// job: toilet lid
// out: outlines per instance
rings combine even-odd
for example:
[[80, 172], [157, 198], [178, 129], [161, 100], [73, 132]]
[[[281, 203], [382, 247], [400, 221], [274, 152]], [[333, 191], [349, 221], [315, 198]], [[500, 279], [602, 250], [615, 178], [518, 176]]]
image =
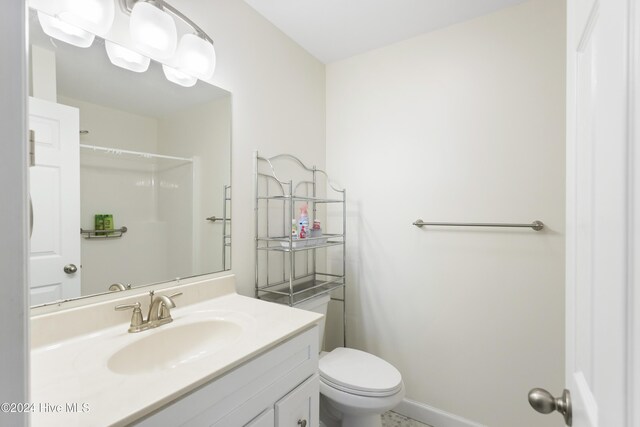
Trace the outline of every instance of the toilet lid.
[[344, 348], [337, 348], [319, 360], [319, 371], [321, 379], [328, 385], [350, 393], [365, 396], [387, 396], [397, 393], [402, 387], [402, 380], [400, 372], [386, 361], [373, 355], [359, 350]]

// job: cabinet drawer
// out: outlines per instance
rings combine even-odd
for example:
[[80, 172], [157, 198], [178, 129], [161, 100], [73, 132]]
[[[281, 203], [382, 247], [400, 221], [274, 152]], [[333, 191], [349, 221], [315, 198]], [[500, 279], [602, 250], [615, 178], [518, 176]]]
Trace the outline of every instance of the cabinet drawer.
[[319, 419], [319, 376], [315, 374], [284, 397], [275, 404], [275, 425], [278, 427], [318, 427]]

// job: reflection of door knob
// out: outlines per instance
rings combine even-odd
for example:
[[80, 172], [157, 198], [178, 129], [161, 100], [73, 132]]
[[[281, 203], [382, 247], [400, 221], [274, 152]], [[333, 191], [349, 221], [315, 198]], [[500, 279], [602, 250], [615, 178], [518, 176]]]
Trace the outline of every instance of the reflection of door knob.
[[560, 398], [554, 398], [547, 390], [539, 388], [533, 388], [528, 395], [528, 399], [531, 406], [537, 411], [544, 414], [548, 414], [554, 411], [557, 411], [563, 415], [566, 425], [571, 427], [572, 423], [572, 408], [569, 390], [565, 389]]
[[67, 264], [69, 265], [64, 266], [63, 271], [67, 274], [72, 274], [77, 272], [77, 268], [76, 265], [72, 264]]

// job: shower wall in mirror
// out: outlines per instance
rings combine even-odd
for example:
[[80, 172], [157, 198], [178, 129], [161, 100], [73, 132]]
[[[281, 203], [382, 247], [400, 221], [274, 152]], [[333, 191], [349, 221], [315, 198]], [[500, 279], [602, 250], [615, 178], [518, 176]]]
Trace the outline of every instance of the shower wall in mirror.
[[159, 64], [153, 62], [146, 73], [136, 73], [113, 66], [105, 54], [104, 41], [96, 39], [91, 47], [84, 49], [53, 40], [44, 34], [32, 12], [30, 20], [31, 69], [30, 126], [35, 132], [35, 165], [30, 168], [33, 227], [31, 246], [31, 300], [34, 305], [108, 292], [112, 284], [114, 290], [230, 269], [230, 209], [231, 93], [200, 81], [194, 87], [186, 88], [167, 81]]

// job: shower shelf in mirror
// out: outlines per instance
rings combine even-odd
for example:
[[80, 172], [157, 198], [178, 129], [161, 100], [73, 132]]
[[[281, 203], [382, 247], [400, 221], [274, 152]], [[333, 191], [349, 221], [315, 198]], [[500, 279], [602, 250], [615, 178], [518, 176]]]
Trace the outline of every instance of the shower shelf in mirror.
[[98, 239], [119, 238], [123, 236], [129, 229], [125, 226], [116, 229], [110, 230], [88, 230], [80, 229], [80, 234], [86, 239]]
[[[343, 343], [346, 347], [345, 271], [346, 237], [346, 190], [338, 187], [331, 182], [326, 172], [315, 167], [308, 167], [299, 158], [286, 154], [263, 158], [255, 152], [254, 164], [255, 216], [255, 294], [257, 298], [288, 305], [295, 306], [322, 294], [329, 294], [332, 301], [340, 301], [342, 306]], [[315, 219], [326, 223], [326, 218], [336, 218], [329, 227], [325, 223], [323, 232], [332, 229], [333, 233], [324, 232], [319, 236], [300, 238], [292, 237], [292, 223], [297, 223], [297, 212], [306, 205], [308, 212], [308, 223], [313, 224]], [[286, 174], [293, 179], [281, 179]]]

